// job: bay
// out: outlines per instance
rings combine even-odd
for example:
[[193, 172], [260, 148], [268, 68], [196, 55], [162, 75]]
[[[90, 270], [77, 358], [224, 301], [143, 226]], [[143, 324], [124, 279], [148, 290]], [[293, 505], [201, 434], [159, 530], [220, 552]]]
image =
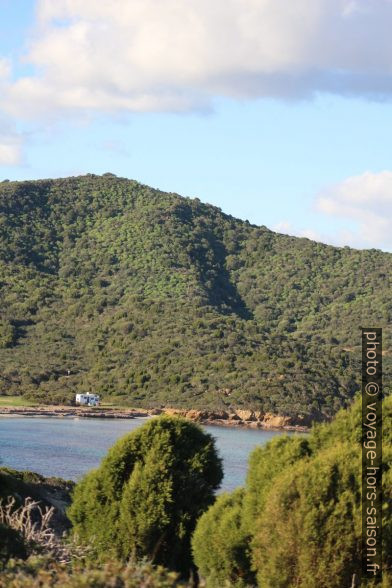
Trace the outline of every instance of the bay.
[[[22, 470], [34, 471], [45, 476], [56, 476], [66, 479], [78, 480], [89, 470], [98, 466], [102, 458], [117, 439], [146, 422], [146, 418], [124, 419], [93, 419], [37, 417], [1, 417], [0, 422], [0, 465]], [[218, 451], [223, 460], [224, 476], [220, 491], [231, 490], [243, 484], [246, 476], [248, 457], [253, 448], [264, 443], [283, 432], [257, 429], [206, 426], [205, 429], [214, 436]]]

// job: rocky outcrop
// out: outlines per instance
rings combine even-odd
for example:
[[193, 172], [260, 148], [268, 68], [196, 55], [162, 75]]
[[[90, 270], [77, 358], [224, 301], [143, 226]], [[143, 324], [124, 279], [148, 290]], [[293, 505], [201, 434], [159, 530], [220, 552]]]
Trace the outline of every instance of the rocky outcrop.
[[203, 424], [231, 426], [244, 426], [253, 428], [276, 429], [307, 431], [313, 420], [311, 417], [298, 416], [294, 417], [276, 415], [271, 413], [264, 413], [260, 411], [256, 411], [239, 409], [227, 411], [190, 410], [173, 408], [166, 408], [161, 411], [166, 414], [178, 415]]
[[96, 418], [107, 418], [130, 419], [138, 417], [148, 417], [163, 414], [182, 416], [193, 421], [209, 425], [237, 426], [256, 428], [307, 431], [313, 421], [321, 420], [316, 415], [312, 418], [311, 416], [284, 416], [247, 409], [217, 410], [193, 410], [167, 407], [160, 409], [124, 409], [92, 407], [80, 407], [41, 406], [43, 407], [0, 407], [0, 416], [61, 417]]

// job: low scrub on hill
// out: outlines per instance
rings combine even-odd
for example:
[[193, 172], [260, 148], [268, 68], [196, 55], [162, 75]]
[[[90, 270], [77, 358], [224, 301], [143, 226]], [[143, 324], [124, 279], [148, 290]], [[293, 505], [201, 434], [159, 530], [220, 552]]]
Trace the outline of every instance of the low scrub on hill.
[[[350, 402], [360, 383], [360, 335], [357, 325], [370, 324], [386, 327], [392, 322], [390, 298], [392, 269], [392, 254], [379, 251], [338, 248], [276, 233], [226, 215], [218, 208], [154, 189], [124, 178], [88, 175], [83, 177], [0, 184], [0, 394], [21, 394], [41, 402], [71, 403], [76, 392], [91, 391], [136, 406], [168, 406], [223, 409], [230, 407], [245, 407], [289, 416], [306, 415], [317, 420], [326, 419]], [[384, 372], [391, 373], [391, 331], [384, 328]]]

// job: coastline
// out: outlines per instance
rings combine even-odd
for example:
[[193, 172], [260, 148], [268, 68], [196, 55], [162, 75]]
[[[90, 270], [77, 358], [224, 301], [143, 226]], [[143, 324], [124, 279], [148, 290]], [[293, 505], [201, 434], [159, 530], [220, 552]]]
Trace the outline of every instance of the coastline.
[[293, 417], [282, 416], [256, 411], [239, 409], [230, 411], [191, 410], [166, 407], [161, 409], [110, 408], [88, 407], [56, 406], [45, 405], [33, 407], [20, 407], [4, 406], [0, 407], [0, 417], [22, 417], [81, 418], [101, 418], [122, 419], [145, 418], [165, 414], [181, 416], [204, 425], [234, 427], [303, 432], [308, 432], [312, 423], [307, 417]]

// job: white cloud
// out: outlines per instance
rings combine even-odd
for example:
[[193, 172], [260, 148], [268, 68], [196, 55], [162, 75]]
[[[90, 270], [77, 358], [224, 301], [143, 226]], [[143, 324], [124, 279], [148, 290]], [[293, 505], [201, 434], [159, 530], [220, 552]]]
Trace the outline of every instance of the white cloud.
[[3, 57], [0, 57], [0, 86], [4, 83], [4, 79], [5, 80], [9, 77], [11, 70], [11, 64], [9, 60]]
[[278, 223], [272, 227], [272, 230], [276, 232], [295, 236], [307, 238], [314, 241], [327, 243], [331, 243], [331, 236], [322, 233], [313, 229], [305, 228], [299, 229], [293, 225], [290, 221], [285, 220]]
[[182, 0], [113, 0], [106, 2], [91, 0], [38, 0], [36, 32], [25, 60], [35, 67], [36, 74], [8, 83], [3, 96], [3, 106], [11, 113], [35, 116], [39, 113], [48, 116], [49, 112], [80, 111], [181, 111], [210, 108], [214, 97], [250, 98], [273, 96], [288, 99], [306, 97], [322, 91], [389, 98], [392, 94], [392, 37], [389, 30], [392, 17], [392, 0], [302, 0]]
[[333, 217], [338, 220], [338, 224], [346, 223], [351, 228], [335, 229], [336, 222], [328, 229], [321, 231], [310, 228], [298, 228], [288, 221], [284, 220], [273, 227], [274, 231], [301, 237], [306, 237], [312, 240], [340, 246], [348, 245], [359, 248], [377, 248], [392, 251], [392, 171], [384, 171], [378, 173], [366, 172], [357, 176], [350, 177], [337, 184], [326, 189], [316, 198], [314, 206], [315, 212], [319, 214], [318, 224], [326, 225], [325, 219]]
[[0, 166], [12, 166], [20, 164], [22, 160], [22, 138], [7, 121], [0, 119]]
[[18, 165], [21, 161], [21, 147], [19, 143], [14, 140], [10, 140], [9, 138], [2, 138], [0, 135], [0, 165], [8, 166], [13, 165]]
[[346, 239], [355, 245], [361, 243], [367, 246], [392, 249], [392, 171], [384, 171], [379, 173], [366, 172], [361, 175], [348, 178], [327, 190], [318, 197], [315, 208], [322, 213], [355, 222], [358, 227], [356, 231], [343, 231], [340, 238]]

